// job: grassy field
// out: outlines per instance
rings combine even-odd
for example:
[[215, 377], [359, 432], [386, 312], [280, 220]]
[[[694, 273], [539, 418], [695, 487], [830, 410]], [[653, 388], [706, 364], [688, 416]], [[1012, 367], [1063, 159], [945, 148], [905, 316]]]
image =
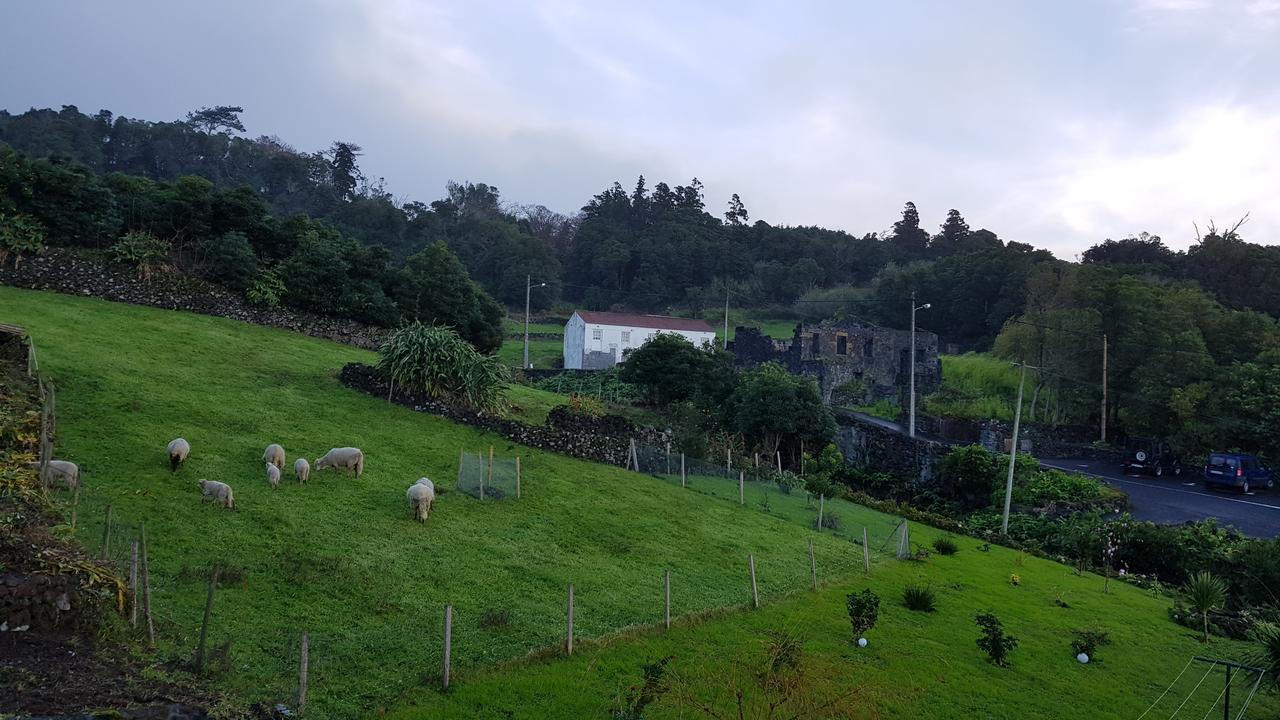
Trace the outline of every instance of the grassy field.
[[1011, 420], [1020, 374], [1009, 362], [981, 353], [967, 353], [962, 355], [941, 355], [943, 384], [939, 391], [921, 398], [921, 409], [928, 414], [956, 417]]
[[[208, 317], [46, 293], [0, 288], [0, 322], [20, 323], [32, 331], [44, 369], [57, 382], [59, 405], [58, 455], [79, 462], [84, 475], [77, 532], [89, 547], [98, 547], [108, 503], [114, 520], [113, 556], [122, 560], [129, 529], [145, 520], [152, 549], [153, 585], [163, 654], [190, 658], [202, 612], [208, 567], [215, 561], [227, 567], [216, 603], [210, 643], [233, 642], [222, 682], [249, 700], [286, 700], [295, 692], [297, 639], [304, 629], [312, 635], [312, 708], [318, 718], [355, 717], [393, 704], [438, 669], [441, 608], [455, 604], [458, 671], [462, 675], [556, 642], [562, 630], [565, 586], [577, 584], [580, 635], [596, 636], [655, 619], [657, 589], [665, 567], [690, 580], [679, 606], [688, 611], [740, 604], [745, 598], [742, 563], [754, 552], [768, 593], [804, 586], [807, 570], [801, 561], [810, 532], [777, 517], [706, 497], [641, 475], [531, 450], [349, 390], [334, 378], [343, 363], [374, 358], [371, 353], [291, 333]], [[410, 521], [403, 490], [422, 474], [451, 487], [460, 448], [480, 450], [492, 443], [500, 456], [523, 455], [524, 500], [483, 504], [457, 492], [443, 495], [425, 527]], [[266, 483], [259, 457], [270, 441], [313, 459], [334, 445], [359, 445], [366, 453], [366, 474], [358, 480], [317, 472], [305, 488], [287, 481], [275, 491]], [[238, 510], [230, 513], [201, 502], [195, 483], [200, 478], [223, 480], [235, 487]], [[174, 476], [167, 471], [164, 443], [181, 434], [193, 446], [191, 461]], [[827, 564], [850, 554], [849, 542], [826, 536], [817, 538], [818, 559]], [[508, 619], [502, 627], [480, 627], [481, 616], [490, 611]]]

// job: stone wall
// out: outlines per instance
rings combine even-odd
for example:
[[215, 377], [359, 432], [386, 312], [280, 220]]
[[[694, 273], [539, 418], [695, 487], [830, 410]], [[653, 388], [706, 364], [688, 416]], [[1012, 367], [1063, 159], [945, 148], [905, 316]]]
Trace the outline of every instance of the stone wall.
[[[650, 445], [663, 445], [671, 439], [666, 433], [649, 428], [638, 427], [625, 418], [612, 415], [593, 417], [574, 413], [566, 407], [553, 408], [544, 426], [533, 426], [452, 406], [417, 394], [397, 389], [391, 397], [392, 401], [417, 411], [436, 415], [486, 431], [493, 432], [513, 442], [530, 447], [601, 463], [625, 466], [631, 440]], [[383, 399], [387, 399], [389, 387], [384, 377], [374, 367], [352, 362], [343, 368], [339, 377], [343, 384]]]
[[949, 445], [919, 437], [913, 439], [899, 432], [865, 421], [851, 414], [837, 412], [836, 419], [838, 428], [835, 442], [847, 462], [857, 467], [885, 473], [895, 477], [902, 478], [921, 486], [933, 485], [937, 479], [936, 465], [949, 449]]
[[[1019, 429], [1019, 443], [1021, 450], [1040, 458], [1076, 458], [1120, 462], [1127, 456], [1122, 449], [1095, 446], [1099, 431], [1097, 427], [1063, 425], [1057, 426], [1039, 423], [1021, 422]], [[1012, 423], [998, 420], [980, 421], [980, 444], [994, 452], [1005, 452], [1005, 443], [1012, 433]]]
[[126, 269], [109, 263], [99, 254], [62, 248], [51, 248], [37, 256], [24, 258], [16, 270], [9, 264], [0, 267], [0, 285], [57, 292], [228, 318], [261, 325], [276, 327], [367, 349], [376, 349], [388, 333], [387, 329], [368, 326], [352, 320], [334, 318], [283, 308], [261, 308], [251, 305], [239, 294], [197, 279], [178, 275], [159, 275], [144, 283]]

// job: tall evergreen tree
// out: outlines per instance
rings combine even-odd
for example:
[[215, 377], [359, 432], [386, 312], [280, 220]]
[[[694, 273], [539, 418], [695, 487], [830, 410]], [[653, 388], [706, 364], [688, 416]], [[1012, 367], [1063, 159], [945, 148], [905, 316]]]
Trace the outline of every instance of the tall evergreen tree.
[[923, 258], [928, 248], [929, 236], [927, 232], [920, 227], [920, 219], [918, 211], [913, 202], [907, 202], [902, 213], [902, 218], [893, 225], [893, 232], [889, 239], [896, 258], [901, 261], [908, 261]]
[[728, 224], [734, 226], [739, 226], [747, 224], [749, 220], [749, 216], [747, 211], [738, 194], [734, 192], [729, 202], [729, 208], [724, 215]]
[[948, 212], [947, 218], [941, 226], [941, 232], [933, 238], [930, 246], [934, 254], [944, 256], [954, 254], [960, 251], [970, 232], [969, 226], [959, 211], [951, 208]]

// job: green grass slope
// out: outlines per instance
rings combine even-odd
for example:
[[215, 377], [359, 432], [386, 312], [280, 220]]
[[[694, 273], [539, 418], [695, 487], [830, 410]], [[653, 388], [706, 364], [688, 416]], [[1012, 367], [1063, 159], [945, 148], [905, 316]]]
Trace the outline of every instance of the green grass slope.
[[[122, 560], [127, 529], [145, 520], [152, 551], [153, 592], [163, 653], [187, 658], [194, 646], [203, 607], [207, 567], [215, 560], [229, 568], [216, 598], [210, 644], [233, 641], [224, 683], [249, 699], [284, 700], [294, 693], [299, 632], [311, 633], [311, 711], [318, 717], [354, 717], [389, 705], [438, 670], [442, 605], [455, 604], [458, 676], [557, 642], [562, 630], [565, 586], [577, 584], [579, 634], [594, 637], [655, 618], [662, 569], [687, 579], [678, 607], [686, 612], [743, 602], [745, 556], [755, 553], [766, 595], [806, 584], [804, 553], [810, 533], [793, 523], [636, 474], [515, 447], [503, 440], [346, 389], [334, 377], [344, 362], [373, 359], [370, 353], [291, 333], [215, 318], [54, 294], [0, 288], [0, 322], [23, 324], [35, 337], [41, 364], [60, 389], [57, 455], [80, 463], [83, 473], [77, 533], [89, 547], [99, 546], [107, 504], [115, 520], [113, 556]], [[443, 496], [425, 527], [410, 521], [403, 490], [422, 474], [451, 487], [460, 448], [479, 450], [492, 444], [502, 456], [523, 455], [525, 499], [484, 505], [455, 491]], [[317, 472], [305, 488], [287, 480], [275, 491], [266, 484], [260, 453], [270, 441], [284, 445], [291, 463], [300, 453], [313, 459], [334, 445], [357, 445], [366, 452], [366, 475], [358, 480]], [[231, 513], [201, 502], [195, 483], [201, 477], [232, 484], [240, 509]], [[175, 476], [168, 473], [164, 446], [179, 434], [192, 442], [192, 459]], [[817, 537], [818, 561], [830, 565], [852, 554], [847, 540]], [[508, 612], [509, 626], [483, 630], [478, 620], [488, 609]]]

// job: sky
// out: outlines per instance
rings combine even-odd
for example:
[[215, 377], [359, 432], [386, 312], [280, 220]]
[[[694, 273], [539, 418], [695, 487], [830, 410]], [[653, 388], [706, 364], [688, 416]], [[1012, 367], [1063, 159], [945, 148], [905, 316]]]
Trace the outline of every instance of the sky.
[[1184, 250], [1210, 222], [1228, 226], [1249, 213], [1242, 235], [1255, 242], [1280, 244], [1280, 0], [1073, 0], [1069, 2], [751, 2], [407, 0], [225, 2], [8, 0], [0, 12], [0, 106], [13, 112], [68, 104], [150, 120], [174, 120], [201, 106], [240, 104], [249, 136], [275, 135], [301, 150], [321, 150], [337, 139], [363, 146], [362, 168], [400, 199], [439, 199], [448, 180], [496, 184], [505, 201], [572, 213], [612, 183], [703, 181], [708, 209], [718, 215], [737, 192], [756, 221], [837, 228], [858, 234], [888, 230], [907, 200], [917, 203], [925, 226], [935, 230], [951, 207], [960, 210], [971, 225], [1072, 258], [1097, 242], [1147, 231]]

